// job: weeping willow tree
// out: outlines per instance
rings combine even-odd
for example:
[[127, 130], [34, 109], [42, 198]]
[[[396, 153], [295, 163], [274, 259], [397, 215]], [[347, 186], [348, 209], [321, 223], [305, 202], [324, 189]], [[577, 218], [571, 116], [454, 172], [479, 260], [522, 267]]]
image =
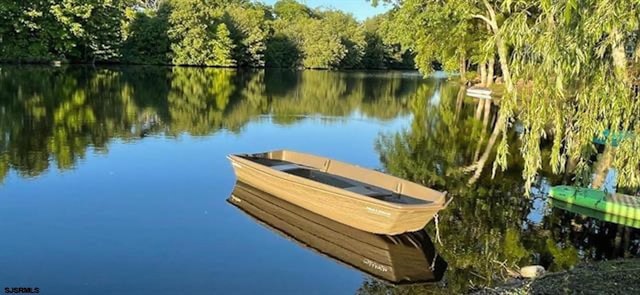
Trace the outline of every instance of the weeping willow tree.
[[[637, 94], [632, 91], [633, 81], [629, 71], [629, 64], [638, 52], [636, 37], [638, 32], [640, 1], [537, 1], [531, 8], [519, 10], [504, 21], [501, 32], [512, 46], [510, 60], [514, 81], [526, 81], [506, 95], [500, 111], [505, 118], [515, 118], [523, 125], [521, 152], [525, 159], [523, 175], [529, 188], [543, 164], [541, 141], [548, 137], [553, 137], [553, 148], [548, 160], [554, 174], [569, 170], [577, 175], [577, 181], [585, 183], [591, 180], [591, 158], [598, 152], [592, 142], [595, 137], [603, 137], [606, 132], [613, 134], [640, 133], [639, 117], [640, 105]], [[618, 185], [630, 187], [640, 187], [640, 137], [636, 136], [620, 142], [611, 166], [619, 171]], [[499, 145], [499, 154], [494, 167], [507, 165], [504, 156], [507, 150], [508, 141], [503, 137]], [[506, 1], [503, 5], [523, 5], [517, 1]], [[637, 48], [634, 53], [625, 48]], [[533, 17], [531, 11], [537, 12]], [[611, 141], [611, 136], [605, 140]]]
[[[462, 51], [438, 45], [436, 41], [451, 40], [467, 43], [464, 56], [472, 56], [486, 77], [490, 74], [484, 64], [491, 64], [496, 55], [504, 87], [504, 96], [500, 104], [500, 111], [492, 133], [483, 152], [476, 162], [464, 169], [472, 174], [468, 183], [475, 183], [491, 157], [491, 152], [497, 144], [497, 155], [494, 162], [493, 173], [507, 168], [509, 145], [506, 132], [517, 124], [522, 127], [520, 151], [525, 159], [523, 175], [529, 189], [541, 168], [548, 164], [555, 173], [575, 174], [579, 184], [590, 183], [593, 166], [592, 159], [598, 152], [592, 140], [597, 137], [610, 141], [617, 136], [640, 132], [639, 111], [636, 71], [640, 55], [639, 36], [640, 0], [617, 1], [577, 0], [543, 1], [515, 0], [479, 0], [457, 1], [413, 0], [387, 0], [397, 5], [394, 15], [405, 31], [410, 31], [418, 58], [434, 59], [446, 63], [452, 61], [451, 57], [462, 58]], [[623, 187], [640, 187], [640, 136], [630, 136], [619, 144], [604, 163], [619, 171], [618, 184]], [[553, 148], [549, 156], [542, 156], [541, 145], [548, 140], [552, 140]], [[427, 62], [418, 60], [417, 65], [422, 68], [430, 66]]]
[[[506, 94], [501, 104], [500, 114], [488, 146], [490, 146], [501, 136], [494, 165], [494, 175], [497, 168], [505, 169], [507, 165], [508, 141], [506, 136], [507, 130], [516, 119], [522, 127], [520, 151], [524, 158], [523, 177], [526, 181], [525, 186], [529, 189], [547, 159], [554, 173], [568, 172], [576, 174], [578, 182], [582, 184], [590, 182], [592, 170], [591, 159], [598, 151], [592, 142], [595, 137], [603, 137], [606, 132], [613, 134], [626, 134], [630, 131], [639, 132], [638, 113], [640, 106], [636, 93], [632, 91], [633, 81], [628, 68], [630, 61], [638, 54], [625, 51], [627, 47], [638, 48], [636, 38], [638, 31], [638, 1], [492, 1], [482, 0], [487, 14], [471, 14], [473, 18], [481, 20], [491, 27], [500, 62], [505, 83]], [[640, 137], [632, 137], [620, 144], [611, 163], [612, 167], [619, 171], [618, 183], [623, 186], [640, 187], [640, 153]], [[553, 147], [549, 158], [543, 158], [541, 151], [541, 141], [549, 137], [553, 139]], [[486, 152], [476, 165], [476, 172], [470, 182], [477, 179], [488, 157]]]

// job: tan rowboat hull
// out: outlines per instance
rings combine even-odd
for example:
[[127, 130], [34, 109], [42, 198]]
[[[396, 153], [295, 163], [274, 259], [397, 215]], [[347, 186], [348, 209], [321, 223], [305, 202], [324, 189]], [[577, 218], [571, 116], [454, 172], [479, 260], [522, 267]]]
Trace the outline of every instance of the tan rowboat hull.
[[[231, 155], [229, 157], [238, 180], [312, 212], [352, 227], [372, 233], [394, 235], [423, 229], [444, 206], [444, 192], [426, 206], [415, 205], [395, 204], [374, 199], [370, 197], [359, 195], [334, 187], [314, 182], [304, 178], [278, 171], [238, 156]], [[292, 158], [303, 156], [319, 160], [334, 161], [330, 164], [339, 169], [344, 168], [355, 175], [371, 174], [388, 182], [392, 180], [400, 183], [404, 183], [408, 190], [415, 189], [416, 185], [379, 172], [365, 169], [336, 161], [289, 151], [278, 151], [274, 153], [286, 153]]]

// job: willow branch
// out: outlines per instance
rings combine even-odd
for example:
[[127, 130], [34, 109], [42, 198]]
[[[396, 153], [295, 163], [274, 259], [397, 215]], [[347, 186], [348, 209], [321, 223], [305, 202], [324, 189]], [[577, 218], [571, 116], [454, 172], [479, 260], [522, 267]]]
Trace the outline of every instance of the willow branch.
[[489, 13], [490, 16], [493, 21], [497, 20], [496, 19], [496, 17], [495, 12], [493, 8], [489, 3], [487, 0], [483, 0], [483, 3], [485, 7]]
[[493, 27], [493, 24], [491, 20], [485, 16], [483, 15], [473, 14], [475, 15], [470, 15], [474, 18], [482, 19], [484, 21], [490, 26]]
[[493, 30], [494, 34], [498, 34], [499, 29], [498, 28], [496, 15], [495, 11], [491, 5], [487, 0], [483, 0], [483, 3], [490, 16], [490, 20], [489, 24]]

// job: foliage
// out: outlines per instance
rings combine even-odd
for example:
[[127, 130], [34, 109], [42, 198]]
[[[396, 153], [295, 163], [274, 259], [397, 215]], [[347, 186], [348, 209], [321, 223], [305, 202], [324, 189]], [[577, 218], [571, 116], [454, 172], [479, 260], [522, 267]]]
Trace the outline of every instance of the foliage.
[[[588, 185], [591, 179], [581, 176], [590, 174], [591, 158], [596, 152], [592, 142], [594, 137], [602, 137], [603, 132], [610, 130], [621, 132], [640, 131], [638, 116], [640, 105], [637, 94], [632, 93], [632, 82], [628, 72], [628, 63], [636, 57], [627, 54], [625, 47], [636, 44], [635, 34], [639, 29], [640, 17], [634, 12], [640, 9], [639, 3], [631, 1], [584, 1], [578, 8], [573, 1], [559, 1], [552, 4], [543, 2], [536, 6], [539, 14], [532, 18], [523, 12], [515, 14], [505, 21], [504, 30], [513, 47], [512, 64], [515, 79], [531, 81], [535, 87], [522, 89], [509, 96], [510, 102], [506, 104], [505, 113], [512, 113], [523, 122], [524, 128], [522, 152], [528, 157], [523, 176], [530, 182], [536, 175], [543, 161], [540, 152], [540, 141], [548, 134], [554, 134], [553, 148], [549, 162], [555, 172], [561, 172], [568, 168], [568, 162], [577, 162], [573, 171], [578, 177], [578, 181]], [[640, 143], [637, 138], [630, 140], [624, 140], [618, 148], [612, 166], [620, 172], [619, 185], [640, 187], [640, 175], [639, 158]]]
[[123, 57], [123, 61], [136, 64], [165, 64], [169, 62], [169, 58], [168, 54], [169, 50], [168, 23], [168, 16], [170, 12], [167, 5], [162, 5], [158, 11], [147, 10], [144, 12], [135, 12], [131, 10], [127, 11], [131, 15], [131, 19], [126, 27], [126, 38], [123, 43], [123, 47], [122, 51]]
[[[364, 66], [362, 61], [366, 45], [365, 34], [362, 26], [351, 15], [335, 10], [312, 10], [305, 6], [294, 1], [287, 0], [278, 2], [273, 6], [276, 18], [273, 22], [274, 35], [269, 44], [274, 47], [267, 48], [269, 58], [266, 64], [275, 66], [282, 65], [302, 66], [306, 68], [358, 68]], [[278, 49], [291, 48], [286, 52], [282, 52]]]
[[212, 3], [206, 0], [176, 0], [171, 2], [171, 13], [169, 19], [170, 28], [168, 32], [171, 40], [171, 47], [174, 64], [183, 65], [232, 66], [236, 63], [232, 58], [233, 42], [230, 38], [230, 32], [223, 20], [224, 12], [220, 3]]
[[[458, 169], [477, 161], [477, 143], [485, 142], [491, 131], [482, 118], [475, 115], [477, 107], [484, 100], [465, 100], [463, 87], [450, 83], [444, 85], [435, 83], [418, 90], [409, 99], [410, 109], [413, 115], [411, 126], [405, 130], [381, 136], [376, 147], [385, 171], [394, 175], [441, 190], [446, 190], [453, 200], [447, 209], [439, 212], [438, 232], [443, 244], [436, 244], [438, 254], [449, 264], [443, 284], [419, 286], [389, 286], [375, 280], [364, 281], [358, 294], [461, 294], [476, 286], [490, 286], [502, 283], [509, 276], [508, 272], [530, 264], [540, 264], [550, 271], [560, 271], [572, 268], [579, 260], [602, 259], [631, 256], [639, 254], [637, 245], [632, 246], [638, 234], [637, 230], [580, 216], [558, 209], [544, 210], [544, 197], [554, 174], [549, 167], [544, 167], [542, 174], [532, 186], [536, 199], [522, 198], [526, 191], [526, 181], [519, 176], [525, 164], [523, 155], [512, 152], [520, 147], [514, 144], [508, 159], [511, 164], [506, 171], [498, 171], [495, 179], [486, 174], [470, 187], [467, 183], [467, 175]], [[518, 143], [518, 133], [508, 130], [509, 142]], [[436, 230], [432, 222], [426, 229], [435, 236]], [[496, 109], [489, 113], [493, 120], [498, 116]], [[492, 145], [490, 154], [495, 155], [497, 147]], [[550, 153], [551, 145], [544, 147], [545, 154]], [[535, 221], [537, 215], [543, 222]], [[604, 249], [619, 249], [614, 251]]]
[[245, 4], [243, 5], [233, 4], [225, 7], [225, 11], [227, 18], [226, 24], [231, 29], [231, 37], [235, 43], [235, 47], [233, 51], [233, 58], [240, 66], [265, 67], [265, 57], [264, 57], [270, 30], [269, 25], [269, 21], [272, 17], [268, 7], [257, 4]]
[[41, 61], [51, 59], [54, 55], [53, 48], [50, 47], [53, 40], [47, 37], [48, 30], [52, 32], [57, 31], [57, 27], [53, 17], [48, 11], [47, 1], [2, 1], [0, 5], [0, 61]]
[[362, 59], [362, 67], [370, 69], [381, 69], [385, 67], [386, 49], [381, 38], [377, 34], [373, 33], [365, 32], [365, 39], [366, 45]]
[[467, 61], [475, 52], [479, 52], [482, 48], [477, 39], [482, 38], [485, 30], [478, 25], [468, 21], [468, 16], [461, 12], [467, 9], [467, 3], [463, 1], [435, 1], [409, 0], [404, 2], [392, 15], [394, 23], [390, 25], [391, 35], [405, 47], [410, 48], [416, 53], [416, 65], [427, 75], [432, 69], [432, 62], [437, 61], [444, 65], [445, 70], [450, 71], [465, 70]]
[[303, 29], [302, 33], [304, 37], [301, 45], [304, 57], [302, 63], [307, 68], [336, 68], [346, 55], [347, 51], [346, 47], [342, 43], [340, 39], [330, 27], [326, 26], [324, 21], [316, 19], [307, 19], [302, 21], [301, 28]]
[[274, 4], [273, 9], [276, 16], [279, 19], [288, 20], [286, 21], [294, 20], [300, 18], [309, 18], [313, 16], [313, 13], [310, 8], [300, 3], [295, 0], [280, 0]]
[[[504, 87], [504, 97], [500, 105], [500, 113], [490, 143], [499, 142], [493, 170], [506, 168], [509, 148], [506, 133], [515, 121], [524, 129], [520, 151], [525, 156], [523, 176], [530, 188], [539, 172], [546, 163], [557, 173], [566, 172], [574, 174], [578, 183], [588, 186], [591, 182], [592, 160], [597, 150], [592, 141], [606, 132], [640, 132], [640, 122], [637, 115], [640, 111], [640, 100], [634, 91], [633, 64], [638, 62], [637, 52], [640, 18], [637, 13], [640, 4], [636, 1], [462, 1], [405, 0], [401, 1], [388, 1], [396, 5], [391, 17], [395, 21], [389, 27], [392, 33], [385, 35], [416, 52], [416, 65], [425, 73], [431, 71], [434, 60], [440, 62], [446, 70], [454, 70], [458, 64], [459, 71], [465, 78], [465, 69], [469, 64], [478, 68], [481, 74], [481, 84], [493, 82], [493, 59], [497, 56]], [[634, 137], [619, 144], [611, 165], [620, 172], [619, 184], [624, 187], [640, 187], [640, 155], [640, 137]], [[488, 157], [487, 153], [471, 166], [475, 172], [470, 182], [476, 181]], [[546, 138], [553, 138], [553, 148], [546, 159], [541, 153], [543, 142]]]
[[[279, 1], [270, 7], [255, 1], [241, 0], [94, 0], [87, 1], [68, 0], [8, 2], [0, 4], [0, 32], [2, 36], [0, 50], [0, 62], [45, 62], [58, 59], [73, 62], [119, 62], [141, 64], [166, 64], [233, 67], [334, 68], [361, 68], [370, 64], [378, 68], [396, 67], [398, 63], [389, 58], [365, 63], [363, 59], [368, 41], [387, 40], [376, 31], [365, 32], [363, 24], [356, 21], [352, 15], [335, 10], [312, 9], [294, 0]], [[387, 48], [391, 48], [392, 44], [384, 43]]]
[[302, 53], [301, 53], [297, 43], [286, 36], [282, 34], [279, 34], [271, 37], [267, 42], [267, 48], [265, 54], [265, 66], [273, 68], [299, 68]]
[[394, 13], [386, 13], [366, 20], [363, 24], [365, 35], [365, 39], [366, 45], [364, 54], [362, 60], [363, 67], [368, 68], [393, 68], [412, 69], [415, 67], [414, 62], [414, 55], [410, 49], [402, 48], [400, 42], [392, 28], [397, 24], [392, 17]]
[[84, 61], [107, 60], [117, 60], [120, 52], [120, 41], [121, 37], [120, 24], [123, 17], [124, 3], [119, 0], [94, 0], [88, 1], [66, 0], [57, 0], [47, 1], [3, 1], [0, 5], [2, 20], [0, 27], [2, 34], [0, 56], [0, 61], [44, 61], [58, 58]]
[[360, 66], [365, 46], [366, 46], [364, 32], [361, 26], [353, 17], [353, 16], [336, 10], [322, 11], [323, 25], [333, 30], [333, 34], [338, 36], [340, 38], [340, 42], [344, 48], [345, 54], [340, 61], [338, 67], [343, 68], [355, 68]]

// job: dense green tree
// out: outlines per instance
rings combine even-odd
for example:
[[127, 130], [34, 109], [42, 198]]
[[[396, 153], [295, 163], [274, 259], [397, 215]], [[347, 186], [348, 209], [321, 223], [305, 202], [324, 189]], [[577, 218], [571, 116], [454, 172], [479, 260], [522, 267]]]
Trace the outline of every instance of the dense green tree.
[[341, 59], [337, 67], [344, 68], [354, 68], [361, 67], [362, 63], [362, 59], [366, 45], [365, 36], [362, 26], [355, 20], [353, 16], [336, 10], [327, 10], [329, 11], [324, 11], [320, 14], [323, 20], [323, 25], [334, 31], [334, 34], [340, 38], [340, 42], [344, 48], [345, 54]]
[[168, 17], [170, 13], [168, 5], [163, 5], [156, 10], [148, 9], [144, 11], [140, 11], [128, 10], [129, 21], [125, 28], [126, 37], [123, 43], [122, 54], [123, 61], [130, 63], [141, 64], [165, 64], [169, 62], [169, 51], [170, 47], [168, 33]]
[[305, 6], [294, 1], [288, 0], [286, 1], [278, 1], [274, 6], [274, 12], [276, 17], [271, 23], [273, 32], [268, 41], [266, 55], [266, 65], [272, 67], [287, 67], [296, 68], [302, 66], [302, 60], [304, 56], [303, 44], [304, 40], [304, 22], [311, 18], [311, 11]]
[[432, 63], [437, 60], [446, 71], [458, 71], [463, 79], [470, 64], [484, 65], [486, 61], [493, 58], [493, 47], [486, 44], [491, 41], [487, 38], [488, 30], [486, 25], [475, 20], [470, 14], [474, 6], [473, 1], [441, 1], [419, 0], [409, 0], [401, 2], [400, 6], [389, 14], [393, 22], [386, 22], [387, 38], [399, 43], [415, 52], [415, 62], [425, 75], [433, 70]]
[[362, 67], [370, 69], [383, 69], [386, 65], [385, 61], [386, 53], [386, 49], [382, 39], [378, 35], [374, 33], [366, 32], [365, 37], [366, 46], [363, 54], [362, 61]]
[[[267, 65], [278, 66], [294, 65], [309, 68], [358, 68], [363, 66], [362, 60], [365, 53], [366, 42], [364, 29], [351, 15], [335, 10], [312, 10], [302, 4], [292, 0], [278, 1], [274, 6], [275, 19], [272, 24], [274, 32], [267, 48]], [[279, 51], [288, 47], [293, 54], [287, 54]], [[295, 62], [290, 61], [296, 58], [300, 59]]]
[[226, 24], [222, 23], [216, 27], [216, 42], [213, 43], [213, 56], [215, 56], [215, 61], [212, 63], [215, 65], [227, 67], [236, 65], [236, 60], [233, 59], [233, 49], [235, 46], [231, 38], [231, 34]]
[[48, 11], [49, 6], [48, 1], [2, 1], [0, 4], [0, 61], [32, 62], [43, 61], [53, 58], [54, 54], [50, 48], [58, 44], [51, 44], [55, 42], [49, 35], [57, 30], [57, 25], [53, 17]]
[[366, 20], [362, 25], [365, 33], [365, 39], [366, 45], [362, 65], [366, 68], [391, 68], [414, 69], [415, 67], [413, 50], [406, 46], [402, 46], [396, 30], [398, 25], [393, 16], [394, 14], [392, 11]]
[[347, 48], [342, 44], [341, 40], [330, 27], [326, 26], [322, 20], [316, 19], [305, 19], [300, 26], [303, 30], [303, 39], [302, 43], [303, 59], [302, 64], [307, 68], [336, 68], [347, 54]]
[[241, 5], [237, 4], [229, 5], [224, 9], [227, 16], [227, 25], [231, 32], [231, 37], [234, 41], [233, 59], [237, 61], [237, 66], [260, 67], [265, 66], [265, 53], [270, 30], [268, 21], [272, 18], [271, 13], [268, 8], [260, 4], [246, 3]]
[[232, 58], [232, 53], [234, 45], [230, 37], [230, 32], [223, 20], [224, 11], [221, 7], [223, 3], [205, 0], [174, 0], [170, 2], [171, 8], [171, 13], [169, 17], [170, 28], [168, 32], [172, 42], [171, 47], [173, 58], [173, 64], [184, 65], [234, 66], [235, 62]]
[[121, 40], [120, 25], [123, 18], [124, 2], [119, 0], [108, 1], [100, 0], [85, 1], [65, 0], [54, 0], [50, 1], [3, 1], [0, 5], [2, 21], [0, 28], [2, 35], [0, 54], [0, 60], [7, 61], [45, 61], [53, 59], [67, 59], [79, 61], [112, 60], [118, 60]]
[[69, 0], [59, 0], [50, 6], [50, 10], [60, 27], [60, 32], [57, 37], [61, 42], [61, 52], [67, 52], [68, 58], [73, 59], [78, 59], [83, 61], [108, 60], [115, 60], [119, 57], [121, 40], [121, 22], [123, 18], [124, 5], [123, 1], [117, 0], [110, 1], [100, 0], [83, 1]]
[[299, 45], [293, 40], [284, 34], [280, 33], [271, 37], [267, 42], [267, 47], [265, 53], [265, 64], [267, 67], [278, 68], [297, 68], [300, 66], [301, 56]]
[[[324, 69], [373, 67], [378, 68], [398, 67], [408, 55], [398, 54], [398, 44], [384, 42], [386, 57], [373, 63], [374, 42], [389, 39], [379, 35], [389, 31], [365, 31], [364, 26], [351, 15], [337, 10], [312, 9], [294, 0], [277, 1], [272, 7], [250, 0], [92, 0], [88, 1], [68, 0], [39, 0], [23, 2], [0, 2], [0, 34], [0, 62], [45, 62], [56, 60], [75, 62], [117, 62], [141, 64], [166, 64], [233, 67], [245, 67], [320, 68]], [[362, 61], [368, 51], [367, 62]]]
[[305, 5], [300, 3], [295, 0], [280, 0], [274, 4], [273, 8], [275, 13], [278, 18], [289, 21], [300, 18], [309, 18], [313, 16], [313, 12]]

